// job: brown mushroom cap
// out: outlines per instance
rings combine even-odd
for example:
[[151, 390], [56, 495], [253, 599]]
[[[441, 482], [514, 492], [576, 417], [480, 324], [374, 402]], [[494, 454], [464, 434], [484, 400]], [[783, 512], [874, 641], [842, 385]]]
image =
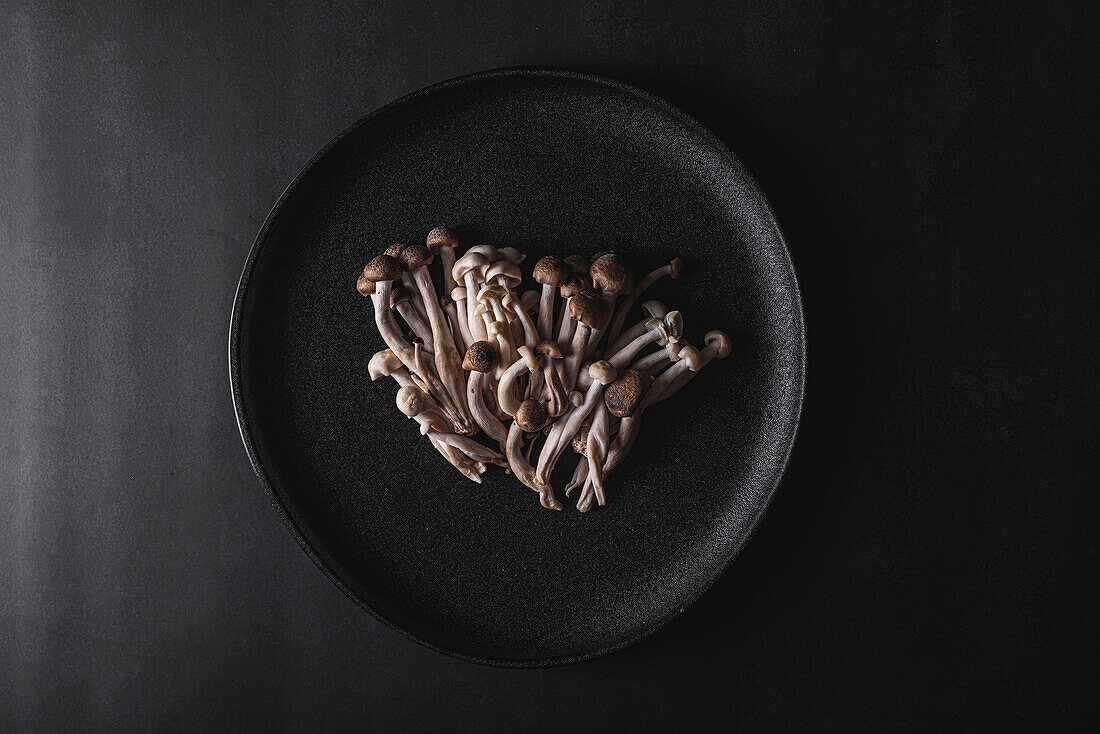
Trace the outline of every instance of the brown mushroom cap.
[[560, 287], [564, 284], [571, 272], [569, 265], [564, 261], [554, 256], [549, 255], [542, 258], [535, 263], [532, 273], [534, 280], [540, 284]]
[[359, 293], [365, 297], [368, 297], [375, 292], [375, 283], [367, 278], [364, 274], [360, 274], [357, 279], [356, 288]]
[[679, 257], [675, 257], [670, 263], [670, 277], [674, 280], [679, 279], [682, 273], [683, 267], [683, 260]]
[[391, 309], [396, 307], [396, 304], [410, 300], [410, 295], [407, 289], [402, 285], [395, 285], [391, 290], [389, 301], [389, 306]]
[[576, 272], [571, 274], [560, 288], [560, 296], [563, 298], [570, 298], [581, 292], [593, 290], [593, 285], [591, 279], [585, 274]]
[[383, 254], [372, 259], [365, 267], [363, 271], [363, 277], [373, 282], [390, 281], [400, 278], [401, 274], [401, 266], [397, 259], [389, 255]]
[[560, 345], [555, 341], [545, 340], [537, 343], [535, 349], [536, 353], [542, 355], [546, 355], [554, 359], [560, 359], [564, 356]]
[[498, 349], [491, 343], [487, 341], [476, 341], [466, 351], [462, 365], [464, 370], [484, 373], [494, 369], [500, 361], [500, 355]]
[[405, 243], [396, 243], [390, 245], [384, 250], [384, 254], [388, 255], [395, 258], [398, 258], [403, 250], [409, 246]]
[[521, 402], [516, 411], [514, 418], [517, 425], [524, 431], [529, 433], [533, 433], [541, 430], [546, 423], [549, 417], [545, 406], [535, 399], [526, 399]]
[[601, 256], [592, 263], [589, 273], [595, 285], [605, 291], [618, 295], [625, 294], [633, 289], [634, 281], [632, 269], [624, 259], [612, 252]]
[[634, 411], [652, 382], [652, 376], [635, 370], [626, 370], [616, 380], [606, 387], [604, 394], [604, 401], [610, 413], [616, 417], [623, 418], [630, 416]]
[[441, 247], [458, 247], [458, 238], [453, 231], [446, 227], [441, 227], [433, 228], [428, 234], [426, 240], [426, 245], [433, 253], [438, 251]]
[[610, 305], [599, 293], [590, 290], [578, 293], [571, 298], [569, 308], [571, 317], [593, 329], [601, 329], [605, 327], [610, 317]]
[[399, 258], [401, 266], [408, 272], [413, 272], [428, 265], [433, 261], [434, 257], [431, 251], [426, 246], [418, 245], [410, 245], [401, 251]]
[[564, 262], [569, 265], [572, 272], [587, 274], [591, 263], [589, 258], [579, 255], [574, 254], [564, 258]]

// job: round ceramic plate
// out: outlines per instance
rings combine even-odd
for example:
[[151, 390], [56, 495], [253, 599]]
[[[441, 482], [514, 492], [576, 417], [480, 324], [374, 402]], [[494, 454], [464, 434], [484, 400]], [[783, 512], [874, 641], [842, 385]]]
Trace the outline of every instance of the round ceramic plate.
[[[270, 213], [249, 255], [235, 300], [230, 339], [230, 369], [236, 413], [249, 457], [274, 506], [306, 553], [356, 603], [399, 632], [429, 647], [477, 662], [513, 666], [554, 665], [586, 659], [632, 643], [663, 625], [694, 601], [726, 568], [757, 525], [781, 477], [796, 434], [804, 381], [804, 336], [799, 290], [784, 240], [765, 199], [744, 167], [717, 138], [688, 116], [642, 90], [592, 75], [545, 69], [513, 69], [474, 74], [421, 90], [374, 112], [326, 146], [293, 181]], [[686, 264], [683, 280], [663, 281], [648, 294], [684, 312], [686, 336], [697, 345], [709, 329], [724, 329], [735, 344], [730, 358], [713, 362], [673, 398], [646, 412], [638, 441], [624, 465], [607, 479], [608, 505], [580, 514], [561, 491], [573, 464], [564, 460], [554, 482], [565, 511], [545, 511], [531, 491], [500, 470], [491, 470], [479, 486], [458, 475], [395, 407], [392, 380], [369, 381], [366, 362], [383, 345], [374, 327], [370, 302], [354, 290], [364, 263], [393, 241], [419, 242], [437, 224], [449, 224], [466, 244], [512, 245], [531, 257], [612, 250], [628, 257], [642, 273], [681, 254]]]

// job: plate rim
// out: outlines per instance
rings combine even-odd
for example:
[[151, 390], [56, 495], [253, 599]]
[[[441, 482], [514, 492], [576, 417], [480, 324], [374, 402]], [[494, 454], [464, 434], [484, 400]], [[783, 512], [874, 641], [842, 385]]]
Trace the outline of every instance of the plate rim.
[[[500, 668], [544, 668], [575, 664], [600, 657], [633, 645], [667, 625], [700, 599], [728, 570], [752, 537], [770, 508], [788, 467], [791, 454], [797, 441], [805, 398], [807, 359], [804, 309], [799, 281], [787, 241], [767, 197], [749, 170], [716, 134], [693, 117], [666, 100], [636, 86], [611, 77], [563, 67], [541, 66], [512, 66], [474, 72], [429, 85], [402, 96], [368, 113], [343, 130], [320, 148], [289, 182], [270, 209], [250, 248], [237, 284], [231, 313], [228, 346], [228, 364], [235, 419], [250, 463], [272, 505], [302, 550], [341, 592], [380, 623], [407, 639], [429, 649], [469, 662]], [[791, 280], [797, 336], [798, 380], [794, 418], [786, 451], [760, 509], [720, 570], [691, 593], [687, 600], [659, 619], [624, 639], [584, 653], [539, 658], [498, 658], [470, 655], [419, 637], [393, 621], [356, 594], [317, 553], [280, 498], [256, 451], [242, 397], [241, 382], [240, 341], [243, 307], [254, 266], [276, 218], [299, 183], [332, 148], [355, 130], [395, 108], [445, 88], [491, 79], [519, 76], [574, 80], [605, 86], [637, 97], [680, 122], [726, 152], [755, 189], [780, 245]]]

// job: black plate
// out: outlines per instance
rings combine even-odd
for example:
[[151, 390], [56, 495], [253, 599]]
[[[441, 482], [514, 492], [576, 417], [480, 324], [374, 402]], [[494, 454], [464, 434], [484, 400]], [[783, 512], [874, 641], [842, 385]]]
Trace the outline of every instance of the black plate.
[[[781, 478], [795, 436], [804, 385], [804, 333], [798, 288], [787, 250], [769, 206], [746, 170], [718, 139], [682, 112], [641, 90], [607, 79], [559, 70], [510, 69], [463, 77], [416, 92], [373, 113], [328, 145], [294, 180], [269, 215], [248, 258], [236, 297], [230, 335], [230, 367], [235, 407], [246, 449], [264, 488], [302, 548], [348, 596], [392, 628], [429, 647], [482, 663], [513, 666], [553, 665], [581, 660], [628, 645], [660, 627], [693, 602], [725, 569], [751, 534]], [[440, 222], [456, 228], [465, 244], [512, 245], [532, 255], [613, 250], [633, 258], [642, 272], [680, 253], [688, 264], [684, 280], [663, 283], [651, 293], [684, 311], [686, 331], [697, 344], [711, 327], [728, 331], [736, 348], [730, 359], [713, 363], [673, 399], [647, 412], [640, 437], [627, 463], [608, 480], [609, 505], [585, 514], [542, 510], [535, 494], [497, 470], [476, 486], [447, 465], [395, 406], [393, 381], [369, 382], [365, 364], [383, 344], [373, 328], [370, 303], [353, 290], [363, 263], [392, 241], [419, 241]]]

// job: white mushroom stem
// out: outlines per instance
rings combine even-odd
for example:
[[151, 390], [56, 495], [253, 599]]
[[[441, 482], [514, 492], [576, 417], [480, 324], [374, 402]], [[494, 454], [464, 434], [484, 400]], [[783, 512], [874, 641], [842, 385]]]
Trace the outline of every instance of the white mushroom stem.
[[409, 294], [410, 302], [421, 317], [426, 320], [426, 312], [422, 302], [422, 298], [415, 285], [410, 273], [403, 271], [401, 275], [402, 282], [404, 287]]
[[604, 474], [603, 466], [610, 446], [609, 430], [610, 420], [610, 412], [602, 401], [595, 407], [595, 416], [589, 429], [586, 453], [588, 468], [588, 479], [596, 495], [597, 500], [602, 507], [606, 501], [603, 482]]
[[468, 403], [474, 418], [478, 425], [485, 434], [497, 442], [504, 451], [507, 440], [507, 431], [504, 426], [491, 411], [485, 403], [484, 391], [488, 386], [487, 374], [473, 370], [469, 375], [467, 394]]
[[679, 278], [679, 270], [682, 265], [680, 258], [676, 258], [668, 264], [653, 270], [642, 279], [628, 295], [624, 297], [618, 306], [607, 332], [608, 341], [612, 342], [617, 339], [628, 315], [630, 310], [645, 291], [661, 278], [671, 275]]
[[435, 363], [438, 375], [456, 409], [458, 421], [456, 428], [460, 433], [471, 433], [474, 422], [466, 403], [464, 375], [455, 343], [438, 300], [427, 267], [420, 267], [412, 272], [413, 279], [419, 289], [425, 304], [435, 344]]
[[544, 355], [542, 366], [542, 381], [545, 386], [544, 393], [547, 399], [547, 412], [551, 417], [556, 418], [564, 413], [567, 408], [569, 392], [564, 387], [556, 364], [557, 360]]
[[497, 337], [502, 340], [500, 348], [501, 361], [504, 366], [512, 364], [516, 359], [516, 347], [512, 337], [511, 330], [508, 326], [508, 316], [502, 304], [500, 297], [504, 289], [496, 285], [490, 285], [483, 288], [478, 295], [478, 300], [487, 303], [496, 321], [501, 324]]
[[572, 317], [569, 307], [571, 298], [567, 298], [563, 300], [562, 314], [558, 331], [557, 341], [563, 352], [568, 354], [568, 347], [573, 337], [577, 322]]
[[482, 319], [477, 317], [476, 309], [477, 303], [477, 296], [479, 289], [477, 275], [472, 268], [463, 275], [467, 298], [466, 302], [467, 306], [467, 314], [469, 326], [475, 341], [483, 340], [487, 340], [488, 334], [487, 330], [483, 324]]
[[539, 303], [538, 322], [538, 330], [539, 338], [543, 340], [550, 340], [552, 331], [554, 316], [554, 299], [557, 289], [554, 285], [542, 284], [541, 298]]
[[631, 369], [653, 375], [678, 359], [679, 352], [685, 345], [683, 338], [677, 343], [670, 342], [661, 349], [640, 358], [631, 365]]
[[563, 363], [562, 381], [567, 391], [571, 391], [576, 384], [578, 375], [587, 347], [588, 342], [593, 330], [584, 322], [576, 321], [573, 336], [567, 349], [563, 350], [567, 353]]
[[535, 471], [523, 453], [523, 431], [514, 421], [508, 430], [505, 453], [511, 470], [522, 483], [539, 493], [541, 505], [549, 509], [561, 510], [562, 506], [556, 499], [549, 484], [538, 480]]
[[434, 352], [434, 344], [430, 327], [426, 320], [416, 308], [411, 301], [401, 301], [394, 306], [398, 312], [413, 332], [424, 344], [427, 351]]
[[645, 323], [646, 331], [634, 339], [612, 355], [607, 359], [618, 369], [623, 369], [634, 357], [643, 348], [649, 344], [658, 341], [669, 341], [669, 333], [664, 322], [656, 319], [650, 319]]
[[465, 302], [467, 297], [467, 293], [465, 287], [455, 287], [449, 292], [452, 300], [455, 304], [456, 319], [458, 330], [466, 347], [468, 347], [476, 341], [471, 331], [468, 319], [468, 313]]
[[645, 331], [647, 321], [652, 318], [663, 319], [668, 315], [668, 308], [661, 302], [652, 300], [644, 303], [642, 307], [648, 318], [635, 323], [616, 338], [614, 337], [609, 338], [610, 343], [606, 352], [612, 355], [635, 338]]
[[527, 311], [522, 307], [519, 297], [512, 291], [508, 291], [500, 303], [511, 313], [515, 315], [516, 319], [522, 324], [524, 338], [523, 342], [528, 348], [533, 350], [539, 340], [539, 332]]
[[446, 460], [450, 463], [462, 474], [475, 483], [482, 484], [480, 472], [484, 470], [485, 465], [481, 462], [475, 462], [453, 446], [447, 444], [434, 435], [428, 435], [429, 440]]
[[444, 288], [444, 293], [449, 293], [458, 285], [455, 280], [452, 273], [456, 260], [454, 247], [450, 245], [444, 244], [438, 248], [442, 264]]
[[505, 370], [498, 383], [496, 394], [498, 407], [509, 416], [515, 416], [517, 410], [523, 398], [518, 396], [515, 383], [520, 376], [526, 373], [534, 373], [540, 368], [533, 352], [525, 346], [519, 348], [521, 358], [511, 365]]
[[589, 471], [589, 465], [586, 456], [581, 455], [579, 460], [574, 470], [574, 474], [565, 487], [565, 493], [568, 498], [575, 488], [583, 487], [586, 483]]
[[453, 300], [447, 298], [442, 301], [441, 306], [445, 314], [456, 348], [460, 352], [464, 352], [469, 345], [466, 341], [463, 333], [458, 324], [460, 319], [458, 310]]

